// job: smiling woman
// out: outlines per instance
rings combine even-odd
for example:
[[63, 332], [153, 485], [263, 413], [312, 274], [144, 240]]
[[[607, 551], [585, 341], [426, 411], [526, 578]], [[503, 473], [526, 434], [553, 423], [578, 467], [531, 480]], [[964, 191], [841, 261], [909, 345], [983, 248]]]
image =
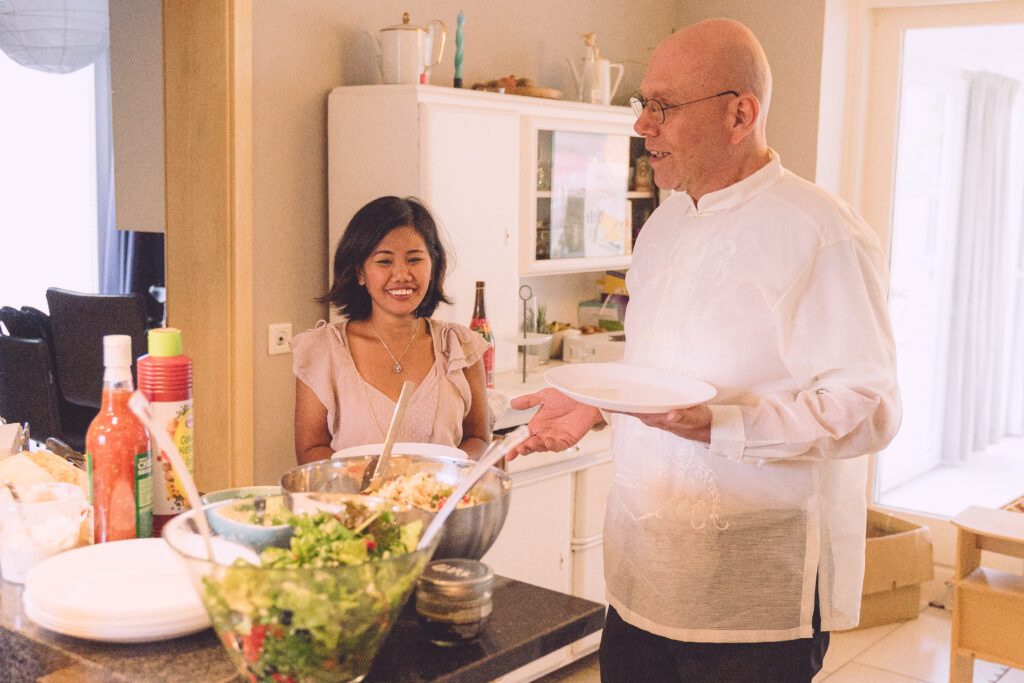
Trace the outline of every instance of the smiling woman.
[[443, 291], [448, 259], [433, 216], [419, 200], [388, 196], [374, 200], [355, 213], [339, 242], [334, 258], [332, 287], [320, 300], [332, 304], [344, 318], [338, 325], [323, 325], [296, 336], [293, 345], [296, 386], [295, 440], [296, 456], [300, 463], [323, 459], [343, 448], [382, 441], [404, 381], [418, 384], [396, 440], [424, 442], [460, 447], [472, 456], [479, 455], [490, 438], [490, 418], [486, 402], [482, 358], [488, 342], [463, 326], [430, 319], [438, 304], [450, 302]]

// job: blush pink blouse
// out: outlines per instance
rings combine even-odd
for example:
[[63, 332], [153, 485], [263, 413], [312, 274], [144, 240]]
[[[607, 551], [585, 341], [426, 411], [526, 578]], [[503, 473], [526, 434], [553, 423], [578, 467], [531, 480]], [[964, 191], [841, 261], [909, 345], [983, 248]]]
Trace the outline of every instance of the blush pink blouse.
[[[347, 319], [335, 324], [322, 323], [297, 335], [292, 339], [293, 373], [312, 390], [326, 408], [332, 448], [336, 451], [353, 446], [383, 442], [396, 403], [364, 380], [356, 367], [349, 349], [346, 331]], [[402, 442], [425, 442], [458, 447], [463, 435], [463, 422], [470, 409], [473, 396], [463, 370], [482, 359], [487, 343], [482, 336], [461, 325], [430, 319], [429, 324], [434, 350], [434, 365], [415, 389], [396, 440]]]

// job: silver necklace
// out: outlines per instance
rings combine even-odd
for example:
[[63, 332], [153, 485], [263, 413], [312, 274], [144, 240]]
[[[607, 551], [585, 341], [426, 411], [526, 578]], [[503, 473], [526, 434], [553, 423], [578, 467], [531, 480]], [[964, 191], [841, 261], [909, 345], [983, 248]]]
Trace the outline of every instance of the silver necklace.
[[403, 367], [401, 361], [409, 351], [412, 343], [416, 336], [418, 328], [418, 321], [413, 327], [413, 332], [408, 344], [400, 356], [396, 358], [382, 338], [372, 321], [370, 322], [372, 330], [387, 352], [394, 362], [393, 371], [395, 374], [399, 374], [403, 371]]

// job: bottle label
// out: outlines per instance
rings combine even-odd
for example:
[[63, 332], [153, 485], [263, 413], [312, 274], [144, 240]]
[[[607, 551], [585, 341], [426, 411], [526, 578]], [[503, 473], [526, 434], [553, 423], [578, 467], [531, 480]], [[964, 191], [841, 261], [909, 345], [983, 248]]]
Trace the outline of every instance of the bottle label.
[[93, 471], [93, 457], [91, 453], [87, 451], [85, 454], [85, 460], [87, 476], [89, 484], [88, 498], [87, 503], [93, 506], [94, 502]]
[[138, 453], [134, 458], [135, 485], [136, 521], [136, 538], [148, 538], [152, 536], [153, 516], [153, 493], [151, 471], [152, 471], [151, 460], [149, 452]]
[[[158, 515], [176, 515], [188, 509], [184, 485], [174, 471], [169, 456], [162, 450], [155, 446], [155, 439], [151, 439], [155, 456], [153, 464], [153, 514]], [[193, 450], [194, 424], [193, 403], [190, 399], [176, 402], [156, 402], [152, 403], [157, 422], [165, 426], [187, 467], [190, 475], [193, 471]]]
[[495, 346], [491, 329], [489, 324], [486, 318], [474, 318], [471, 322], [470, 329], [482, 335], [489, 345], [482, 358], [484, 366], [486, 386], [492, 389], [494, 388], [494, 364]]

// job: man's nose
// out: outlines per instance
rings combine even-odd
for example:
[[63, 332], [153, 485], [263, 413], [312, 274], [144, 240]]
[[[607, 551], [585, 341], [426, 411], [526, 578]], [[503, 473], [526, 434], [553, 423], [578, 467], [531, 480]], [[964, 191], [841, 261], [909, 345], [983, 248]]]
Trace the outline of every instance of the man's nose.
[[653, 121], [654, 117], [644, 110], [634, 123], [634, 130], [640, 135], [644, 137], [649, 137], [654, 135], [657, 131], [657, 124]]

